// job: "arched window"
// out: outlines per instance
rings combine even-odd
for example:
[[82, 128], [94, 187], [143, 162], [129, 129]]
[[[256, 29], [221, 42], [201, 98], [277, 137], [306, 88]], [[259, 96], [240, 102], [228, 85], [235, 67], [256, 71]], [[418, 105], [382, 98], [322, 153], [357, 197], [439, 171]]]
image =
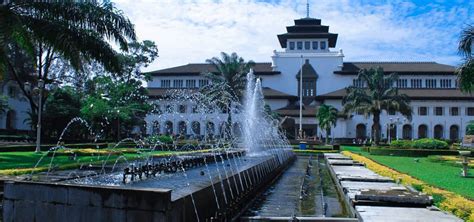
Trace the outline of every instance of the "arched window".
[[426, 125], [420, 125], [418, 128], [418, 138], [426, 138], [428, 133], [428, 129]]
[[436, 139], [440, 139], [444, 137], [443, 132], [443, 126], [439, 124], [435, 126], [434, 129], [434, 138]]
[[237, 137], [240, 137], [242, 134], [241, 124], [237, 122], [233, 124], [233, 135]]
[[208, 122], [206, 125], [206, 133], [207, 135], [211, 135], [215, 133], [215, 124], [212, 122]]
[[412, 126], [408, 124], [404, 125], [402, 129], [403, 129], [402, 135], [403, 137], [403, 139], [412, 139]]
[[178, 130], [179, 134], [186, 135], [187, 133], [187, 125], [185, 121], [180, 121], [178, 124]]
[[459, 139], [459, 127], [456, 125], [452, 125], [450, 128], [450, 140], [454, 141]]
[[16, 111], [14, 110], [9, 110], [7, 113], [6, 124], [6, 128], [12, 130], [12, 129], [16, 129]]
[[161, 130], [160, 129], [160, 123], [157, 121], [153, 121], [152, 126], [152, 134], [160, 134]]
[[173, 123], [170, 121], [166, 121], [165, 126], [165, 133], [169, 135], [169, 134], [173, 134]]
[[361, 139], [365, 139], [367, 135], [366, 126], [366, 125], [361, 123], [356, 126], [356, 138], [359, 139], [359, 138]]
[[194, 121], [193, 123], [192, 121], [192, 130], [195, 135], [200, 135], [200, 123], [198, 121]]

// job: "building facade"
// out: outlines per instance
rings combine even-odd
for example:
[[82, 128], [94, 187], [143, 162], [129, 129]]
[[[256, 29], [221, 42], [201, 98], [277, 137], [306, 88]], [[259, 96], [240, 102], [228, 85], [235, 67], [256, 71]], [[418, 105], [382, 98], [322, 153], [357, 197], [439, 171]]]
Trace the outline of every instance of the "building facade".
[[[330, 33], [329, 27], [321, 24], [321, 20], [312, 18], [295, 19], [295, 25], [286, 27], [288, 32], [277, 36], [282, 49], [273, 52], [270, 63], [257, 63], [254, 69], [255, 75], [261, 79], [266, 103], [282, 117], [282, 124], [290, 137], [296, 136], [299, 124], [299, 97], [301, 89], [303, 105], [302, 124], [306, 137], [316, 137], [327, 136], [319, 127], [315, 116], [319, 104], [329, 104], [342, 111], [342, 99], [346, 93], [345, 88], [352, 85], [362, 87], [364, 83], [357, 80], [359, 69], [382, 67], [387, 74], [398, 73], [399, 79], [393, 86], [399, 88], [399, 93], [410, 96], [414, 119], [410, 120], [398, 113], [381, 113], [382, 138], [395, 139], [437, 138], [458, 140], [464, 136], [467, 122], [474, 119], [474, 99], [471, 95], [462, 93], [458, 88], [455, 67], [434, 62], [418, 62], [414, 61], [396, 62], [352, 62], [344, 61], [343, 49], [335, 50], [338, 34]], [[148, 84], [151, 98], [155, 99], [163, 97], [168, 89], [181, 89], [193, 92], [210, 82], [200, 73], [216, 71], [210, 64], [191, 64], [150, 72], [153, 78]], [[216, 126], [225, 120], [225, 114], [215, 114], [204, 119], [191, 111], [182, 108], [178, 119], [175, 114], [165, 115], [151, 114], [147, 116], [148, 133], [183, 133], [196, 136], [197, 132], [191, 126], [199, 124], [199, 134], [203, 134], [210, 122]], [[329, 136], [338, 139], [366, 139], [371, 137], [372, 118], [354, 112], [350, 117], [339, 119], [335, 128], [332, 129]], [[180, 109], [178, 104], [174, 109]], [[300, 76], [303, 82], [300, 84]]]

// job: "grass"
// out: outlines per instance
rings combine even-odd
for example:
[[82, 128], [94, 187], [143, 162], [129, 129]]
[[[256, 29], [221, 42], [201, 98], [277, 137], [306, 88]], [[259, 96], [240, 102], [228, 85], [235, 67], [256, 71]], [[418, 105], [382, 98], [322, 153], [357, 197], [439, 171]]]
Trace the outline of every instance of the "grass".
[[[371, 155], [367, 152], [362, 151], [359, 147], [352, 147], [346, 146], [342, 149], [348, 151], [359, 154], [402, 173], [407, 174], [423, 181], [430, 185], [460, 194], [471, 199], [474, 199], [474, 177], [465, 178], [461, 176], [461, 168], [453, 165], [430, 161], [429, 157], [409, 157], [391, 156]], [[471, 176], [474, 176], [474, 170], [471, 170]]]
[[[31, 173], [33, 171], [38, 172], [47, 170], [51, 161], [52, 157], [48, 156], [46, 152], [34, 153], [36, 152], [0, 152], [0, 175], [15, 175]], [[156, 156], [164, 156], [176, 154], [181, 154], [193, 152], [194, 151], [184, 151], [180, 152], [172, 151], [152, 151], [154, 152], [140, 153], [124, 153], [121, 155], [105, 155], [83, 156], [77, 156], [76, 160], [72, 160], [69, 156], [55, 156], [51, 166], [56, 166], [61, 169], [73, 169], [85, 164], [91, 164], [95, 165], [102, 164], [106, 159], [108, 163], [115, 163], [116, 160], [121, 157], [125, 157], [128, 161], [151, 155]], [[41, 159], [36, 169], [33, 169], [40, 159]], [[201, 152], [205, 152], [208, 150], [201, 150]], [[118, 160], [122, 162], [126, 160]]]

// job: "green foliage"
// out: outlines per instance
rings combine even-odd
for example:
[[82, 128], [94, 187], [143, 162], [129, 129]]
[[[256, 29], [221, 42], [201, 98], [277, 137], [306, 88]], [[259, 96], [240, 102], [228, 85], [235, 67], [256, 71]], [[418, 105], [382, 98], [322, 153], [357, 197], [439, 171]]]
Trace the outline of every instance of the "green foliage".
[[147, 137], [147, 142], [151, 144], [163, 143], [168, 144], [172, 144], [173, 142], [173, 138], [172, 140], [171, 136], [165, 135], [157, 136], [159, 135], [154, 135]]
[[319, 108], [316, 115], [320, 128], [326, 130], [326, 144], [328, 144], [329, 136], [329, 134], [331, 127], [335, 127], [337, 122], [338, 113], [337, 109], [330, 105], [322, 104]]
[[272, 111], [270, 105], [266, 104], [265, 104], [264, 108], [264, 112], [267, 116], [268, 117], [275, 120], [279, 120], [281, 119], [280, 115], [276, 112]]
[[8, 101], [8, 97], [4, 95], [0, 95], [0, 114], [4, 114], [9, 108]]
[[463, 64], [457, 68], [456, 72], [458, 76], [460, 89], [466, 92], [470, 92], [474, 91], [474, 60], [473, 56], [472, 49], [474, 45], [474, 25], [468, 25], [462, 32], [460, 38], [458, 48], [459, 53], [463, 56]]
[[122, 49], [127, 50], [127, 38], [135, 40], [136, 36], [133, 25], [123, 14], [109, 3], [101, 4], [88, 2], [64, 1], [13, 1], [0, 5], [0, 18], [2, 25], [0, 32], [0, 67], [6, 67], [9, 63], [6, 49], [8, 44], [12, 43], [18, 46], [25, 52], [33, 57], [39, 52], [35, 52], [35, 44], [40, 43], [51, 48], [57, 53], [69, 61], [74, 68], [80, 70], [84, 61], [93, 60], [100, 62], [107, 70], [114, 71], [120, 70], [120, 63], [116, 53], [108, 41], [113, 41], [119, 44]]
[[365, 88], [361, 88], [353, 86], [346, 88], [347, 94], [343, 99], [344, 113], [349, 114], [353, 112], [360, 112], [366, 115], [372, 114], [373, 118], [375, 139], [375, 144], [378, 145], [380, 138], [381, 131], [380, 120], [380, 115], [384, 109], [386, 111], [393, 110], [399, 112], [406, 117], [411, 118], [412, 110], [409, 104], [410, 100], [405, 94], [399, 94], [397, 88], [392, 85], [398, 80], [398, 76], [395, 72], [389, 75], [385, 75], [384, 70], [380, 67], [375, 68], [365, 69], [360, 70], [357, 78], [365, 83]]
[[[59, 88], [50, 95], [46, 101], [45, 107], [45, 111], [43, 113], [43, 132], [48, 135], [57, 137], [70, 121], [75, 117], [79, 117], [80, 113], [81, 103], [82, 94], [78, 92], [69, 86], [65, 86], [67, 87]], [[68, 136], [76, 138], [80, 135], [81, 131], [76, 131], [76, 135], [68, 135]]]
[[394, 140], [392, 141], [391, 141], [390, 145], [391, 147], [400, 148], [412, 148], [413, 146], [413, 142], [410, 140]]
[[424, 139], [420, 139], [413, 141], [413, 146], [414, 148], [425, 149], [448, 149], [449, 147], [448, 143], [445, 141], [434, 139], [426, 138], [422, 138]]
[[[429, 184], [446, 190], [451, 191], [472, 199], [474, 198], [474, 189], [471, 188], [474, 186], [474, 180], [464, 178], [460, 176], [460, 167], [451, 166], [440, 163], [430, 162], [428, 158], [422, 157], [416, 158], [419, 160], [415, 162], [413, 157], [392, 156], [388, 155], [383, 156], [377, 155], [372, 155], [366, 152], [358, 152], [362, 155], [399, 172], [408, 174]], [[344, 147], [345, 150], [348, 147]]]
[[390, 145], [391, 147], [400, 148], [405, 148], [410, 149], [408, 148], [425, 149], [448, 149], [449, 145], [447, 141], [435, 139], [423, 138], [424, 139], [413, 140], [415, 141], [407, 140], [396, 140], [392, 141]]
[[205, 95], [207, 100], [215, 102], [227, 113], [229, 114], [225, 126], [225, 135], [231, 134], [232, 120], [232, 116], [230, 111], [233, 102], [241, 102], [247, 81], [246, 75], [255, 64], [252, 60], [246, 62], [243, 58], [239, 56], [235, 53], [229, 54], [221, 51], [221, 58], [215, 57], [206, 60], [206, 62], [212, 65], [216, 71], [203, 73], [201, 74], [212, 82], [212, 83], [200, 89], [203, 95]]
[[466, 135], [474, 135], [474, 121], [469, 121], [466, 127]]
[[104, 129], [107, 136], [115, 133], [123, 128], [127, 128], [127, 131], [131, 131], [134, 126], [141, 124], [146, 113], [151, 109], [151, 105], [146, 101], [148, 100], [147, 91], [139, 80], [131, 79], [127, 82], [120, 80], [115, 80], [109, 76], [99, 76], [88, 82], [89, 87], [87, 94], [81, 109], [81, 115], [98, 129]]

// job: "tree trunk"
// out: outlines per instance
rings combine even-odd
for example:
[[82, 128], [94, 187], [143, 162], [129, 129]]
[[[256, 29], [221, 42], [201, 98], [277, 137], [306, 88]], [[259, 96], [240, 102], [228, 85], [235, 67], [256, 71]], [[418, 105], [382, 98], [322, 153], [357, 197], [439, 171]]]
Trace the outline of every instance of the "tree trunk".
[[325, 143], [326, 145], [329, 144], [329, 134], [330, 128], [326, 128], [326, 134]]
[[380, 112], [378, 111], [373, 113], [373, 123], [374, 139], [374, 143], [375, 145], [379, 145], [380, 139], [380, 134], [381, 130], [380, 123]]

